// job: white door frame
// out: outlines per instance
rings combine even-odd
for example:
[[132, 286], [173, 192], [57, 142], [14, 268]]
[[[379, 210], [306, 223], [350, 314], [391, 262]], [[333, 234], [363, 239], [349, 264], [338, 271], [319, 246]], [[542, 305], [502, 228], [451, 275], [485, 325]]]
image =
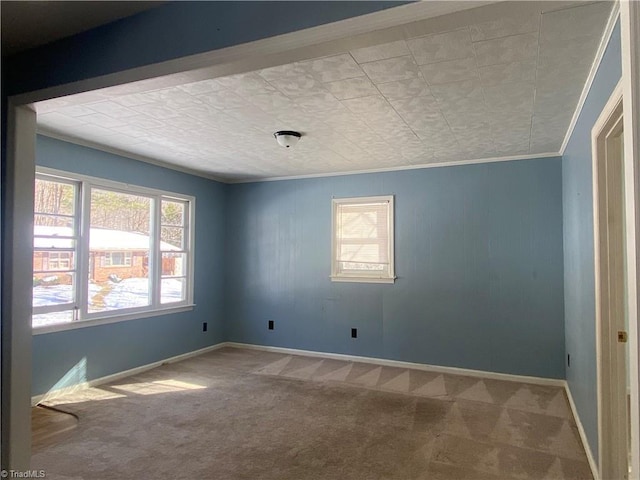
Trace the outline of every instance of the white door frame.
[[26, 106], [16, 106], [8, 102], [8, 121], [5, 180], [5, 203], [2, 207], [4, 227], [2, 231], [3, 254], [1, 295], [2, 299], [2, 404], [11, 407], [7, 413], [3, 408], [2, 423], [2, 467], [28, 471], [31, 455], [31, 406], [29, 400], [31, 393], [31, 344], [32, 340], [31, 317], [31, 305], [32, 273], [26, 267], [32, 264], [32, 244], [24, 240], [32, 237], [33, 201], [36, 125], [36, 112]]
[[640, 408], [639, 361], [640, 330], [638, 326], [638, 318], [640, 310], [638, 291], [640, 284], [640, 257], [637, 253], [640, 249], [640, 38], [640, 2], [635, 1], [621, 0], [620, 5], [622, 77], [624, 120], [624, 135], [625, 153], [624, 157], [625, 185], [627, 265], [627, 308], [629, 320], [629, 354], [631, 438], [631, 479], [640, 480]]
[[622, 165], [620, 148], [613, 148], [611, 138], [621, 135], [623, 126], [622, 81], [617, 86], [592, 129], [593, 213], [594, 227], [595, 313], [597, 367], [599, 474], [601, 478], [624, 479], [627, 473], [626, 442], [627, 425], [626, 416], [626, 374], [624, 349], [618, 345], [617, 334], [620, 327], [616, 322], [624, 312], [623, 286], [620, 282], [624, 275], [625, 250], [618, 247], [624, 243], [621, 232], [625, 221], [623, 217]]

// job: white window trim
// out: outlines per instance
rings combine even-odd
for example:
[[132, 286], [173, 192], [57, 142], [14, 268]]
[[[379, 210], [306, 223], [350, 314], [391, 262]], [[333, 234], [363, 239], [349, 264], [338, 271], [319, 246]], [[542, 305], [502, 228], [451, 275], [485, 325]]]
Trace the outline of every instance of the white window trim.
[[[76, 182], [80, 191], [79, 210], [79, 218], [81, 224], [78, 228], [81, 246], [78, 251], [89, 252], [89, 232], [90, 198], [89, 191], [93, 188], [103, 188], [127, 194], [140, 194], [153, 197], [158, 203], [158, 208], [155, 209], [157, 218], [152, 218], [150, 248], [153, 253], [153, 260], [160, 268], [155, 268], [155, 277], [152, 284], [151, 305], [147, 306], [93, 313], [86, 312], [83, 319], [71, 322], [31, 328], [34, 335], [74, 329], [187, 311], [194, 309], [195, 221], [196, 198], [188, 195], [126, 183], [44, 167], [36, 167], [36, 174], [54, 177], [53, 180], [69, 183]], [[188, 271], [186, 276], [187, 282], [185, 301], [160, 304], [161, 273], [161, 264], [157, 264], [160, 250], [155, 248], [155, 240], [160, 234], [160, 201], [163, 197], [189, 203], [189, 213], [185, 220], [185, 229], [186, 235], [185, 244], [188, 260], [187, 265]], [[88, 307], [88, 293], [83, 282], [76, 280], [76, 296], [79, 308]], [[78, 254], [76, 271], [79, 278], [88, 278], [88, 261]]]
[[[395, 234], [394, 213], [394, 195], [385, 195], [381, 196], [354, 197], [342, 198], [332, 198], [332, 205], [331, 228], [332, 241], [331, 258], [331, 274], [330, 278], [332, 282], [373, 283], [393, 284], [396, 278], [395, 273], [395, 256], [394, 238]], [[388, 275], [383, 276], [367, 275], [362, 275], [351, 273], [342, 273], [338, 271], [337, 263], [336, 213], [339, 205], [350, 204], [380, 203], [383, 202], [389, 202], [388, 215], [389, 234], [388, 241], [388, 254], [389, 262]]]

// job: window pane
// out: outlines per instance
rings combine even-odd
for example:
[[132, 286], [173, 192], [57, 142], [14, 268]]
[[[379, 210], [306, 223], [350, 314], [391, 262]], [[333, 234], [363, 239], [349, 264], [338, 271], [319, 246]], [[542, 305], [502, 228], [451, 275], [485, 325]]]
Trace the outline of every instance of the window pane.
[[183, 250], [184, 240], [184, 229], [180, 227], [166, 227], [162, 226], [161, 229], [161, 238], [162, 242], [161, 246], [161, 250], [165, 251], [178, 250]]
[[61, 216], [49, 214], [34, 214], [34, 233], [40, 235], [60, 235], [69, 236], [73, 235], [74, 219], [73, 217]]
[[74, 273], [55, 272], [57, 273], [35, 273], [33, 276], [33, 307], [57, 305], [73, 303], [75, 296], [75, 277]]
[[92, 188], [91, 197], [89, 259], [89, 299], [88, 312], [93, 313], [103, 311], [149, 306], [150, 302], [149, 257], [151, 244], [150, 237], [150, 223], [153, 200], [147, 197]]
[[35, 274], [37, 271], [40, 276], [42, 272], [55, 271], [66, 271], [75, 269], [75, 257], [74, 252], [68, 251], [58, 251], [52, 250], [50, 251], [35, 251], [33, 258], [33, 270]]
[[187, 255], [183, 253], [168, 253], [162, 252], [162, 276], [186, 276], [187, 272]]
[[161, 281], [161, 303], [163, 304], [184, 301], [186, 298], [186, 278], [163, 278]]
[[66, 237], [57, 238], [56, 236], [46, 237], [35, 236], [33, 246], [37, 249], [75, 249], [75, 240], [71, 238], [64, 238]]
[[161, 225], [171, 225], [180, 226], [184, 225], [185, 203], [176, 201], [162, 200], [161, 217]]
[[362, 272], [364, 273], [369, 272], [380, 272], [386, 270], [386, 265], [380, 264], [361, 263], [345, 262], [340, 262], [341, 267], [341, 271]]
[[35, 184], [34, 211], [37, 213], [43, 213], [69, 215], [73, 215], [75, 207], [75, 185], [39, 179], [36, 179]]
[[52, 325], [67, 323], [71, 323], [73, 320], [73, 310], [69, 310], [65, 311], [41, 314], [37, 314], [32, 316], [32, 327], [34, 328]]
[[393, 196], [359, 200], [353, 199], [336, 200], [334, 204], [334, 230], [333, 263], [332, 270], [337, 277], [343, 273], [345, 277], [392, 278], [394, 274], [392, 245], [393, 241], [393, 227], [392, 223], [393, 213]]

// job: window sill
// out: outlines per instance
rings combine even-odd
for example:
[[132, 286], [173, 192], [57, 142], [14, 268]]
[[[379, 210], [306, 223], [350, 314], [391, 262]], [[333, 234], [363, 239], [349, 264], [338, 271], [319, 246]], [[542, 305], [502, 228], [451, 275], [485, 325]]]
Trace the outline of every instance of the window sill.
[[37, 335], [46, 334], [82, 328], [109, 324], [132, 320], [164, 315], [180, 313], [193, 310], [196, 304], [183, 305], [153, 310], [148, 311], [125, 314], [93, 319], [32, 328], [32, 334]]
[[385, 278], [367, 277], [361, 277], [339, 276], [331, 276], [331, 282], [339, 282], [362, 283], [374, 283], [391, 284], [395, 283], [395, 279], [398, 277]]

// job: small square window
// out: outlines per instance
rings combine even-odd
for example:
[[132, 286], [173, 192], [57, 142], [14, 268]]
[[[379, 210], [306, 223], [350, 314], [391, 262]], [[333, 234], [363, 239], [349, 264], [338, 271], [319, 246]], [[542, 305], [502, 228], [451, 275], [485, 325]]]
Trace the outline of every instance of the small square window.
[[394, 211], [393, 196], [333, 199], [332, 218], [333, 233], [332, 250], [332, 272], [331, 277], [333, 281], [381, 283], [393, 283], [395, 279], [394, 264]]

